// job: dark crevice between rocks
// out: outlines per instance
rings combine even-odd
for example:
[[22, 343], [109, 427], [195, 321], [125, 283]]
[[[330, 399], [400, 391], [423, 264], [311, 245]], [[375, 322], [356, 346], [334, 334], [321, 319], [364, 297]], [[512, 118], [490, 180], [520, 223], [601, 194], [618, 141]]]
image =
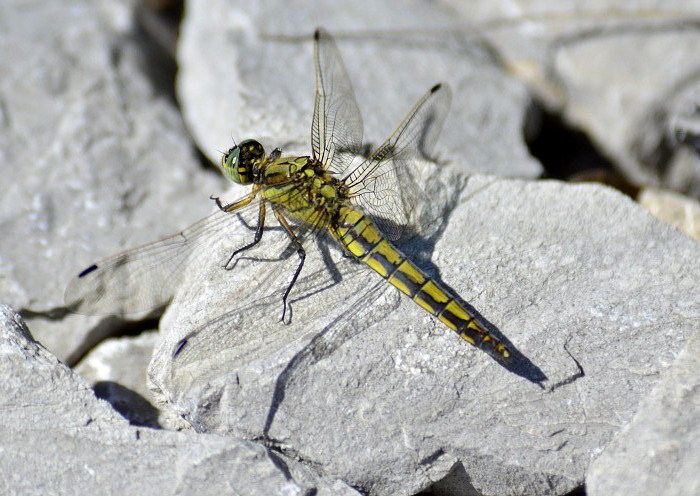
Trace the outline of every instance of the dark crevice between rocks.
[[539, 160], [544, 169], [543, 179], [557, 179], [573, 182], [596, 182], [608, 185], [633, 198], [638, 194], [639, 187], [631, 183], [619, 173], [613, 161], [607, 157], [583, 131], [566, 122], [562, 115], [549, 110], [540, 102], [534, 100], [529, 109], [526, 120], [528, 130], [535, 130], [525, 135], [526, 143], [532, 156]]
[[[469, 496], [481, 494], [471, 483], [471, 479], [464, 467], [462, 463], [457, 463], [447, 475], [441, 480], [436, 482], [429, 487], [414, 496], [440, 496], [444, 495]], [[586, 496], [585, 486], [581, 485], [562, 496]]]
[[[106, 317], [93, 327], [78, 347], [63, 362], [72, 369], [93, 349], [106, 340], [111, 338], [129, 336], [137, 336], [145, 332], [158, 328], [160, 315], [164, 309], [159, 308], [140, 320], [127, 320], [112, 316]], [[18, 313], [29, 324], [33, 320], [60, 320], [72, 312], [63, 307], [40, 312], [25, 309], [21, 309]]]
[[[258, 443], [265, 447], [272, 462], [284, 475], [287, 480], [294, 480], [293, 475], [288, 465], [285, 461], [285, 458], [294, 460], [304, 466], [309, 470], [313, 471], [322, 479], [327, 477], [321, 464], [304, 457], [297, 451], [277, 441], [264, 436], [259, 436], [251, 439], [252, 442]], [[363, 495], [371, 494], [369, 491], [345, 481], [351, 487]], [[312, 496], [318, 493], [317, 488], [310, 488], [303, 494], [306, 496]]]
[[[154, 91], [164, 96], [180, 111], [180, 107], [175, 91], [177, 68], [176, 52], [181, 20], [184, 13], [184, 2], [180, 0], [150, 0], [136, 4], [134, 12], [134, 23], [135, 29], [132, 35], [132, 42], [138, 45], [141, 51], [143, 72], [151, 81]], [[219, 172], [217, 168], [198, 148], [191, 137], [192, 148], [199, 163], [203, 169]]]
[[434, 483], [429, 487], [415, 496], [430, 496], [447, 495], [466, 496], [480, 494], [471, 482], [471, 478], [467, 472], [462, 462], [455, 464], [447, 475], [442, 479]]
[[[111, 316], [103, 319], [93, 327], [77, 348], [63, 361], [68, 367], [75, 368], [85, 357], [92, 350], [108, 339], [129, 336], [138, 336], [147, 331], [151, 332], [159, 326], [159, 318], [156, 313], [162, 313], [162, 308], [142, 319], [131, 321]], [[157, 429], [161, 428], [158, 420], [159, 410], [145, 398], [138, 393], [116, 382], [110, 381], [99, 381], [92, 386], [97, 398], [103, 399], [111, 404], [115, 410], [133, 425]], [[70, 313], [69, 309], [61, 307], [39, 312], [25, 309], [19, 312], [23, 319], [30, 324], [32, 320], [60, 320]]]
[[582, 485], [565, 494], [564, 496], [586, 496], [586, 493], [585, 486]]
[[131, 321], [122, 319], [117, 317], [107, 317], [96, 326], [92, 328], [91, 332], [86, 336], [82, 343], [70, 356], [66, 358], [66, 364], [72, 368], [76, 365], [93, 349], [107, 339], [132, 336], [133, 337], [138, 336], [146, 332], [158, 328], [160, 319], [152, 314], [143, 319]]
[[201, 167], [206, 170], [214, 171], [218, 174], [222, 173], [221, 169], [202, 153], [202, 151], [197, 147], [193, 144], [195, 155], [195, 157], [198, 161]]
[[175, 79], [177, 70], [176, 57], [176, 49], [180, 23], [183, 12], [183, 6], [181, 1], [155, 1], [137, 2], [134, 11], [134, 23], [133, 42], [137, 44], [141, 50], [144, 73], [149, 77], [155, 90], [160, 94], [167, 96], [173, 104], [177, 105], [175, 94]]

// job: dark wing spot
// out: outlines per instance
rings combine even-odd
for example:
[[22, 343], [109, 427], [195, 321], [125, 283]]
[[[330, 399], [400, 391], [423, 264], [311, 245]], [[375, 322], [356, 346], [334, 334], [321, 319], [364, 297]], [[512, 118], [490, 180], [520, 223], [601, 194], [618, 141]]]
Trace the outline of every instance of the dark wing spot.
[[182, 351], [186, 345], [188, 341], [186, 338], [184, 339], [183, 339], [179, 342], [176, 350], [173, 355], [173, 358], [176, 358]]
[[94, 264], [89, 267], [83, 270], [78, 276], [78, 278], [81, 278], [94, 271], [99, 267], [95, 264]]
[[432, 94], [436, 92], [441, 88], [442, 84], [443, 83], [439, 83], [437, 84], [431, 88], [430, 93]]

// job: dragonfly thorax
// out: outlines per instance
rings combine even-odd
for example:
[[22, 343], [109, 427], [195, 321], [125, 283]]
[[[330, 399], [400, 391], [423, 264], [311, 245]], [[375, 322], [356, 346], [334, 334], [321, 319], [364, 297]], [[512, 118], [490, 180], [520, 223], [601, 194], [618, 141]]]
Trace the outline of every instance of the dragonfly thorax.
[[326, 170], [326, 166], [316, 158], [306, 157], [282, 157], [270, 163], [266, 163], [259, 179], [263, 197], [268, 201], [275, 204], [285, 210], [287, 216], [297, 221], [310, 222], [318, 226], [323, 225], [338, 215], [339, 208], [348, 201], [348, 189], [346, 185]]
[[263, 146], [256, 140], [244, 140], [244, 141], [228, 150], [222, 157], [222, 167], [228, 176], [236, 183], [245, 185], [253, 183], [265, 155], [265, 151]]

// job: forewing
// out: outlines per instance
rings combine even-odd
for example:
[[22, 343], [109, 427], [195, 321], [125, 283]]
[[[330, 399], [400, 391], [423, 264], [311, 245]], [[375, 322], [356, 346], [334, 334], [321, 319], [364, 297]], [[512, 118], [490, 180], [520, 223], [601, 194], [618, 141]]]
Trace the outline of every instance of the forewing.
[[[184, 335], [179, 332], [173, 333], [171, 353], [179, 367], [198, 361], [213, 358], [220, 362], [226, 350], [229, 354], [250, 359], [258, 359], [263, 348], [267, 354], [277, 347], [288, 347], [292, 341], [302, 338], [312, 329], [321, 329], [338, 314], [353, 307], [353, 295], [347, 293], [347, 278], [372, 276], [366, 267], [342, 256], [339, 252], [321, 249], [327, 241], [309, 241], [305, 246], [307, 254], [306, 263], [289, 296], [287, 314], [284, 324], [280, 319], [283, 308], [282, 300], [299, 260], [293, 251], [288, 258], [275, 263], [257, 267], [255, 274], [244, 281], [236, 281], [232, 284], [217, 277], [211, 279], [212, 289], [217, 295], [217, 300], [207, 305], [207, 314], [216, 317], [182, 325], [183, 319], [173, 319], [177, 330], [189, 330]], [[195, 300], [179, 304], [185, 314], [192, 313], [190, 308], [200, 306]], [[231, 356], [227, 355], [225, 362], [229, 363]]]
[[[232, 251], [244, 245], [252, 239], [257, 222], [258, 202], [251, 204], [233, 213], [226, 213], [219, 210], [175, 235], [126, 251], [99, 261], [84, 270], [70, 281], [65, 293], [65, 304], [71, 311], [88, 315], [104, 315], [108, 314], [127, 315], [150, 310], [163, 305], [171, 298], [179, 285], [192, 258], [202, 256], [204, 244], [209, 248], [218, 244], [225, 244]], [[212, 264], [223, 266], [226, 260], [211, 260]]]
[[366, 160], [344, 178], [350, 189], [353, 202], [370, 215], [387, 237], [393, 240], [400, 238], [412, 220], [411, 215], [422, 196], [420, 182], [418, 161], [432, 158], [432, 153], [449, 108], [452, 93], [446, 84], [438, 84], [421, 97], [390, 137]]
[[346, 170], [361, 148], [363, 133], [363, 122], [350, 80], [337, 47], [332, 37], [324, 29], [317, 29], [314, 35], [314, 56], [316, 79], [316, 88], [314, 109], [311, 132], [311, 138], [313, 157], [325, 164], [329, 171], [342, 175]]

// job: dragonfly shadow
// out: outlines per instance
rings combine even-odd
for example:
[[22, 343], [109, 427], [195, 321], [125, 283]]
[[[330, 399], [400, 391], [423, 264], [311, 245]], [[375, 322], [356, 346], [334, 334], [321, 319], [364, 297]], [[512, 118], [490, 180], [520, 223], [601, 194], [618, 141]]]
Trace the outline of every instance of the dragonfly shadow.
[[[484, 327], [510, 349], [511, 355], [507, 362], [497, 361], [497, 363], [511, 372], [545, 388], [542, 383], [547, 380], [547, 376], [530, 360], [518, 350], [494, 324], [489, 321], [471, 305], [462, 299], [459, 295], [441, 276], [439, 268], [432, 262], [431, 257], [436, 244], [447, 228], [450, 216], [464, 199], [461, 195], [468, 179], [458, 176], [454, 179], [457, 187], [452, 190], [442, 204], [440, 220], [435, 230], [428, 236], [422, 236], [416, 235], [409, 240], [410, 244], [405, 247], [401, 246], [405, 253], [423, 270], [454, 295], [456, 300], [473, 315]], [[485, 192], [496, 180], [483, 185], [467, 197], [467, 201]]]
[[[330, 280], [326, 277], [319, 278], [322, 282], [319, 286], [309, 282], [314, 280], [313, 274], [301, 278], [305, 287], [300, 296], [290, 298], [287, 304], [286, 319], [282, 322], [289, 325], [293, 318], [293, 304], [305, 300], [325, 291], [340, 283], [343, 277], [332, 257], [329, 247], [332, 243], [329, 236], [323, 232], [317, 232], [313, 229], [309, 229], [303, 226], [297, 226], [297, 238], [301, 240], [311, 239], [315, 242], [326, 272], [329, 276]], [[226, 270], [233, 270], [239, 262], [246, 260], [256, 263], [272, 263], [287, 260], [296, 254], [297, 250], [295, 243], [290, 240], [283, 251], [275, 257], [264, 257], [244, 255], [238, 255]], [[265, 227], [266, 231], [283, 231], [281, 227]], [[246, 224], [246, 228], [253, 231], [257, 228]]]
[[[205, 340], [206, 336], [215, 334], [221, 330], [233, 326], [239, 331], [235, 333], [240, 339], [240, 343], [246, 340], [245, 333], [241, 332], [241, 327], [247, 327], [237, 320], [242, 316], [254, 313], [263, 308], [283, 310], [283, 295], [288, 287], [287, 283], [279, 282], [287, 279], [282, 275], [279, 263], [296, 256], [296, 246], [290, 241], [284, 250], [274, 256], [241, 256], [236, 258], [236, 262], [247, 260], [268, 268], [267, 273], [250, 288], [249, 295], [261, 295], [250, 298], [240, 294], [242, 303], [189, 332], [177, 343], [172, 355], [172, 359], [182, 360], [185, 352], [195, 346], [194, 339]], [[304, 270], [295, 284], [292, 293], [295, 297], [288, 299], [285, 320], [280, 322], [284, 326], [270, 328], [280, 331], [295, 320], [293, 309], [296, 303], [308, 299], [325, 292], [342, 282], [345, 276], [363, 272], [362, 264], [341, 260], [338, 265], [334, 260], [327, 237], [320, 233], [310, 237], [315, 241], [316, 248], [313, 253], [323, 262], [323, 266], [309, 272]], [[270, 290], [270, 284], [276, 285], [275, 289]], [[251, 322], [250, 329], [255, 329]], [[220, 346], [222, 340], [217, 339]], [[291, 269], [289, 275], [294, 274]]]
[[312, 367], [321, 360], [329, 356], [351, 337], [357, 333], [348, 323], [351, 316], [357, 313], [357, 307], [364, 308], [370, 305], [385, 288], [383, 281], [379, 281], [361, 296], [357, 297], [347, 309], [339, 314], [290, 360], [282, 371], [277, 377], [271, 403], [263, 430], [263, 438], [270, 439], [269, 432], [280, 405], [284, 402], [288, 387], [295, 378], [295, 373], [302, 365], [308, 369]]
[[[369, 307], [386, 288], [384, 281], [378, 281], [363, 295], [357, 298], [349, 308], [336, 317], [290, 360], [275, 381], [275, 386], [263, 431], [263, 437], [269, 440], [269, 431], [280, 406], [284, 401], [288, 387], [295, 379], [295, 371], [303, 369], [308, 370], [320, 361], [329, 356], [351, 337], [357, 334], [357, 330], [348, 323], [349, 317], [357, 312], [357, 308]], [[511, 356], [507, 361], [495, 360], [501, 367], [539, 386], [544, 389], [543, 382], [547, 380], [547, 375], [512, 344], [500, 331], [497, 327], [486, 319], [472, 306], [465, 302], [460, 300], [461, 304], [476, 316], [479, 321], [495, 336], [501, 340], [511, 350]]]
[[[384, 281], [379, 281], [361, 296], [357, 298], [349, 308], [336, 317], [289, 361], [276, 380], [275, 386], [262, 435], [264, 439], [271, 439], [269, 435], [271, 427], [278, 411], [285, 399], [287, 391], [294, 382], [304, 380], [297, 372], [301, 370], [310, 370], [315, 364], [328, 357], [344, 344], [348, 339], [357, 334], [357, 330], [351, 326], [349, 317], [357, 312], [357, 308], [369, 307], [386, 288]], [[481, 316], [472, 306], [465, 304], [490, 331], [507, 345], [511, 351], [511, 356], [506, 362], [498, 361], [496, 362], [509, 371], [543, 387], [541, 383], [547, 379], [544, 373], [526, 357], [508, 340], [500, 332], [496, 327]]]
[[159, 411], [150, 401], [134, 390], [113, 381], [99, 381], [94, 384], [93, 388], [96, 397], [104, 400], [110, 403], [115, 410], [133, 425], [160, 429], [159, 418]]
[[409, 226], [403, 234], [402, 239], [396, 242], [397, 247], [401, 249], [411, 260], [423, 267], [430, 267], [433, 272], [437, 272], [437, 268], [431, 261], [437, 241], [441, 238], [448, 226], [450, 214], [458, 207], [462, 190], [466, 187], [467, 179], [461, 176], [453, 176], [451, 185], [447, 187], [440, 180], [428, 178], [425, 182], [430, 185], [431, 191], [425, 192], [428, 197], [424, 204], [434, 206], [431, 210], [423, 211], [415, 223]]
[[[543, 382], [548, 379], [544, 372], [522, 353], [514, 345], [496, 326], [481, 315], [474, 307], [457, 296], [456, 300], [475, 317], [476, 320], [485, 327], [487, 331], [497, 338], [508, 347], [511, 355], [507, 360], [495, 360], [498, 364], [510, 372], [515, 374], [535, 384], [544, 389]], [[448, 285], [443, 282], [441, 283], [454, 294], [456, 294]]]

